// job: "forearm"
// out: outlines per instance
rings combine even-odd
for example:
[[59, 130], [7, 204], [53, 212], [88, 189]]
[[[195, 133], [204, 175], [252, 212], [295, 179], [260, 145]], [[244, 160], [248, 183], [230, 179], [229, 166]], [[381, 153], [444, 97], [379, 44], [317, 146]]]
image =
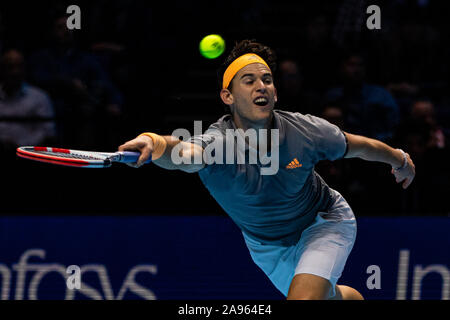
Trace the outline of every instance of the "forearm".
[[401, 183], [404, 189], [408, 188], [415, 176], [415, 166], [412, 160], [408, 154], [398, 149], [395, 149], [380, 141], [373, 139], [347, 133], [343, 133], [346, 135], [348, 144], [347, 147], [347, 153], [345, 158], [350, 158], [357, 157], [365, 160], [382, 162], [392, 166], [391, 172], [395, 177], [397, 183]]
[[181, 170], [187, 172], [195, 172], [199, 170], [204, 167], [203, 161], [193, 161], [196, 159], [202, 159], [203, 152], [202, 148], [194, 144], [181, 141], [177, 138], [173, 136], [161, 136], [166, 142], [166, 146], [163, 154], [157, 159], [153, 161], [153, 163], [165, 169], [172, 170]]
[[187, 172], [196, 172], [203, 168], [205, 164], [203, 161], [203, 148], [200, 146], [192, 143], [180, 141], [177, 137], [171, 136], [161, 136], [157, 134], [149, 132], [147, 132], [140, 135], [134, 139], [127, 142], [118, 147], [118, 151], [138, 151], [140, 154], [139, 158], [136, 163], [127, 164], [137, 168], [143, 165], [150, 158], [153, 163], [165, 169], [172, 170], [181, 170]]
[[373, 161], [382, 162], [391, 165], [394, 169], [403, 166], [404, 160], [403, 153], [378, 140], [373, 139], [361, 136], [345, 133], [347, 137], [348, 143], [348, 149], [347, 153], [346, 158], [352, 158], [357, 157], [369, 161]]
[[181, 142], [180, 140], [172, 136], [160, 136], [167, 142], [166, 147], [164, 153], [157, 159], [152, 161], [154, 164], [165, 169], [171, 170], [175, 170], [180, 168], [176, 165], [171, 161], [171, 157], [172, 151], [175, 146]]

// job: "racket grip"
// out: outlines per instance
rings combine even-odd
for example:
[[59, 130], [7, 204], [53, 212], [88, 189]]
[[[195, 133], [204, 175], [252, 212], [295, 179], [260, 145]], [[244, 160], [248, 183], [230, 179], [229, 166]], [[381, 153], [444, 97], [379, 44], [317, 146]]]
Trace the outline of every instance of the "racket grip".
[[[140, 153], [139, 152], [123, 151], [122, 154], [121, 162], [126, 163], [132, 163], [137, 162], [138, 159], [140, 155]], [[144, 163], [149, 163], [152, 161], [151, 156], [150, 156], [148, 160]]]

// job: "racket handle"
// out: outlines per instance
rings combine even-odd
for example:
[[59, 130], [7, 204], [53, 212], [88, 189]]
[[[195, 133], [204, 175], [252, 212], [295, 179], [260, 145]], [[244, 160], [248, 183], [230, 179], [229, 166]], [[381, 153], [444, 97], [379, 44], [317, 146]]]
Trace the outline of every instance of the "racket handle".
[[[123, 151], [122, 153], [122, 157], [120, 162], [126, 163], [130, 163], [137, 162], [138, 158], [139, 158], [140, 154], [139, 152]], [[148, 160], [144, 163], [149, 163], [152, 161], [150, 156]]]

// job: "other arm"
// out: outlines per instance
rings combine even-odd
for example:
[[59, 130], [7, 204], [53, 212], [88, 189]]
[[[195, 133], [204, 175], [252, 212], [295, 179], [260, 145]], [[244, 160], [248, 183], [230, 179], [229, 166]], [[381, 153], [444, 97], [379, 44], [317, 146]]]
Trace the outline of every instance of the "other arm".
[[399, 149], [395, 149], [380, 141], [362, 136], [352, 134], [344, 132], [348, 142], [348, 149], [345, 158], [360, 158], [369, 161], [373, 161], [382, 162], [391, 165], [392, 169], [390, 173], [394, 174], [397, 183], [401, 183], [404, 190], [410, 185], [414, 178], [415, 174], [415, 166], [408, 153], [404, 153]]

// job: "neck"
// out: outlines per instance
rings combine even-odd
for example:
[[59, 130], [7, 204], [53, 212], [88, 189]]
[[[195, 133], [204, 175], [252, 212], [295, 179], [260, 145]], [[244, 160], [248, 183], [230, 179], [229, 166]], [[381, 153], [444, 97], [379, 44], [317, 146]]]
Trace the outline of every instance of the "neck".
[[234, 114], [233, 115], [233, 120], [236, 126], [236, 128], [241, 129], [245, 131], [251, 128], [256, 130], [263, 129], [270, 129], [272, 128], [273, 120], [273, 113], [271, 113], [269, 117], [266, 119], [260, 122], [254, 122], [246, 119], [242, 119], [242, 118]]
[[[251, 128], [257, 131], [261, 129], [267, 129], [267, 141], [260, 141], [260, 134], [257, 135], [257, 144], [259, 145], [263, 144], [266, 145], [266, 150], [270, 150], [271, 146], [271, 138], [270, 129], [272, 129], [274, 120], [273, 112], [271, 112], [269, 117], [265, 120], [261, 122], [254, 122], [243, 119], [233, 113], [233, 120], [237, 129], [241, 129], [245, 131]], [[260, 149], [255, 146], [252, 146], [254, 149]]]

